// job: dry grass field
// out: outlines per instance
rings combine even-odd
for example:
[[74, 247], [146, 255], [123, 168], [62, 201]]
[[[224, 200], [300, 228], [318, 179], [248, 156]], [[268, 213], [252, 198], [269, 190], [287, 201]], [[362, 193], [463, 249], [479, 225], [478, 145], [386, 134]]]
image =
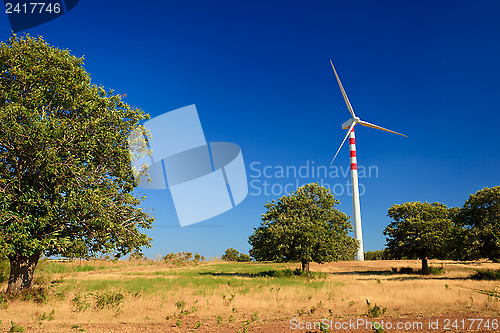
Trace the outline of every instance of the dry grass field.
[[[339, 262], [320, 265], [311, 263], [312, 278], [297, 276], [292, 273], [300, 264], [206, 262], [195, 264], [174, 265], [160, 261], [82, 261], [64, 262], [43, 260], [37, 268], [35, 289], [21, 299], [9, 300], [0, 295], [0, 331], [53, 332], [320, 332], [319, 327], [307, 329], [307, 322], [326, 320], [339, 323], [349, 320], [363, 320], [368, 323], [385, 321], [400, 322], [421, 321], [425, 326], [408, 329], [387, 329], [383, 332], [443, 332], [445, 321], [449, 321], [451, 332], [498, 332], [491, 324], [500, 317], [500, 281], [468, 279], [478, 269], [499, 269], [500, 265], [488, 262], [472, 262], [430, 261], [431, 266], [443, 268], [444, 273], [427, 276], [394, 273], [392, 268], [411, 267], [419, 269], [420, 261], [389, 261]], [[373, 332], [377, 330], [365, 327], [340, 327], [329, 331]], [[486, 327], [478, 327], [478, 323], [470, 319], [491, 319]], [[291, 329], [291, 320], [303, 323], [305, 329]], [[429, 320], [439, 320], [439, 329], [428, 328]]]

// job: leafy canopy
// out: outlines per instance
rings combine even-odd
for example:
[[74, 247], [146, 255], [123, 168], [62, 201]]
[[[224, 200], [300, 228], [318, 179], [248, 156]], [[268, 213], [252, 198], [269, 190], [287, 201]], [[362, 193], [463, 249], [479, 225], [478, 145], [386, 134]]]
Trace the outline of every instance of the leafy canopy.
[[462, 252], [464, 259], [473, 259], [488, 258], [496, 261], [500, 259], [500, 186], [496, 186], [491, 188], [487, 187], [471, 195], [460, 210], [455, 219], [456, 223], [464, 229], [459, 236], [459, 241], [464, 248]]
[[300, 187], [289, 195], [281, 197], [276, 201], [268, 202], [265, 206], [267, 212], [262, 215], [262, 222], [260, 227], [254, 230], [254, 234], [250, 236], [249, 241], [251, 246], [250, 255], [257, 260], [268, 260], [278, 262], [291, 262], [298, 261], [304, 263], [314, 262], [321, 263], [352, 258], [358, 246], [358, 242], [347, 234], [352, 228], [348, 216], [334, 208], [339, 202], [327, 188], [319, 186], [316, 182]]
[[395, 204], [389, 209], [388, 215], [393, 221], [385, 228], [384, 233], [387, 237], [387, 250], [392, 257], [399, 259], [405, 257], [422, 259], [429, 258], [444, 257], [446, 254], [446, 247], [449, 243], [452, 236], [452, 229], [453, 225], [451, 219], [454, 210], [441, 203], [415, 202], [408, 202], [401, 204]]
[[250, 262], [251, 258], [248, 254], [242, 253], [233, 248], [228, 248], [222, 256], [221, 259], [225, 261], [229, 261], [246, 262]]
[[0, 251], [10, 257], [19, 256], [28, 257], [34, 254], [89, 255], [99, 252], [113, 252], [119, 255], [148, 244], [150, 240], [140, 229], [151, 227], [152, 218], [138, 206], [141, 200], [133, 195], [134, 185], [127, 148], [127, 136], [147, 115], [123, 102], [121, 96], [92, 83], [89, 75], [84, 68], [83, 58], [72, 56], [68, 50], [62, 50], [48, 45], [42, 38], [20, 37], [14, 35], [6, 42], [0, 43]]

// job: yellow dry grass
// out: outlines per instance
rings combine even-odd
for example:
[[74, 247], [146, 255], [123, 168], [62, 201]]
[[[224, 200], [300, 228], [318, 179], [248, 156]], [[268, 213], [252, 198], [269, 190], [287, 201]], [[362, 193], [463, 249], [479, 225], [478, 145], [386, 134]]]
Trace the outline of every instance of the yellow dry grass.
[[[162, 262], [120, 262], [116, 263], [96, 262], [90, 264], [103, 269], [84, 272], [48, 273], [41, 279], [49, 285], [56, 280], [63, 281], [53, 287], [46, 303], [16, 300], [5, 303], [0, 310], [0, 330], [5, 331], [9, 329], [12, 321], [35, 331], [78, 331], [79, 327], [88, 327], [93, 324], [156, 323], [172, 327], [184, 322], [199, 322], [204, 325], [212, 326], [246, 322], [265, 322], [302, 317], [327, 318], [354, 318], [366, 315], [369, 307], [376, 305], [386, 309], [384, 316], [394, 318], [417, 317], [432, 317], [453, 314], [465, 314], [498, 317], [500, 313], [500, 302], [498, 296], [500, 281], [477, 281], [466, 278], [477, 269], [499, 269], [500, 265], [488, 262], [461, 263], [448, 261], [430, 261], [431, 266], [443, 266], [445, 273], [431, 276], [396, 274], [391, 271], [391, 267], [408, 267], [419, 268], [420, 261], [395, 261], [340, 262], [320, 265], [311, 263], [311, 271], [324, 273], [324, 276], [309, 280], [299, 276], [287, 279], [268, 277], [257, 277], [239, 272], [248, 268], [254, 269], [256, 264], [227, 264], [229, 268], [219, 275], [216, 270], [226, 267], [224, 263], [212, 262], [175, 268]], [[119, 306], [97, 309], [91, 295], [99, 292], [122, 293], [125, 297]], [[76, 311], [74, 299], [77, 294], [87, 296], [90, 301], [87, 309]], [[145, 291], [133, 292], [150, 283], [157, 283], [161, 288]], [[102, 283], [99, 290], [86, 289], [89, 283]], [[297, 268], [297, 265], [270, 265], [269, 270], [284, 267]], [[72, 262], [64, 264], [70, 266], [79, 264]], [[201, 272], [211, 272], [208, 277]], [[486, 294], [493, 291], [497, 296]], [[53, 319], [48, 317], [53, 310]], [[132, 286], [126, 283], [138, 282]]]

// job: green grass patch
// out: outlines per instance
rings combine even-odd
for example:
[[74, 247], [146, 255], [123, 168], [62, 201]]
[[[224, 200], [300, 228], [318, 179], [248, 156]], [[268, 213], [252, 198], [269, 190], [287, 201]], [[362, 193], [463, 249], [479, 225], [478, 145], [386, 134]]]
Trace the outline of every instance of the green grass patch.
[[[101, 279], [83, 279], [67, 278], [59, 280], [57, 284], [52, 284], [52, 290], [59, 295], [68, 295], [73, 291], [81, 293], [94, 293], [112, 290], [133, 295], [146, 295], [157, 294], [160, 289], [164, 294], [190, 288], [193, 295], [210, 296], [222, 289], [229, 288], [240, 294], [246, 294], [260, 290], [274, 290], [284, 287], [304, 287], [309, 290], [316, 290], [332, 283], [326, 279], [328, 274], [313, 272], [308, 275], [302, 275], [300, 270], [292, 270], [283, 264], [267, 263], [251, 263], [220, 263], [187, 267], [167, 268], [159, 266], [157, 271], [153, 268], [140, 272], [120, 271], [121, 266], [117, 266], [118, 270], [113, 272], [127, 278], [106, 276]], [[80, 271], [90, 271], [102, 268], [92, 264], [79, 267], [69, 262], [46, 262], [40, 273], [64, 273]]]
[[37, 266], [37, 271], [38, 269], [40, 274], [74, 273], [80, 272], [84, 272], [109, 269], [109, 267], [102, 265], [91, 265], [87, 264], [81, 265], [76, 265], [73, 263], [69, 264], [66, 262], [62, 262], [45, 260], [41, 260]]

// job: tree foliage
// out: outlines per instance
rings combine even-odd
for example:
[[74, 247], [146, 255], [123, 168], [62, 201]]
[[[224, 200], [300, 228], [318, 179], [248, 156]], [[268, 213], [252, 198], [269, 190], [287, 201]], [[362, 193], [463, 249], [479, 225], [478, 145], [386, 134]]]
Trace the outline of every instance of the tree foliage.
[[221, 259], [225, 261], [238, 261], [238, 259], [240, 255], [239, 251], [233, 248], [228, 248], [222, 256]]
[[388, 215], [393, 221], [385, 228], [384, 233], [387, 237], [386, 249], [391, 257], [398, 259], [405, 258], [417, 258], [422, 260], [422, 274], [429, 274], [427, 259], [434, 258], [442, 258], [446, 256], [448, 248], [447, 247], [452, 238], [453, 224], [451, 220], [455, 210], [441, 203], [415, 202], [409, 202], [401, 204], [395, 204], [389, 209]]
[[462, 229], [457, 236], [456, 243], [461, 251], [458, 259], [464, 259], [469, 260], [473, 259], [488, 258], [496, 261], [500, 260], [500, 186], [489, 188], [487, 187], [471, 195], [457, 214], [454, 220]]
[[302, 262], [302, 271], [309, 272], [309, 262], [321, 263], [339, 260], [346, 260], [353, 256], [358, 247], [358, 242], [347, 234], [353, 228], [348, 217], [334, 207], [340, 203], [327, 188], [319, 186], [316, 182], [300, 187], [289, 195], [281, 197], [276, 201], [268, 202], [265, 206], [267, 212], [263, 214], [261, 226], [255, 229], [249, 240], [251, 246], [250, 255], [257, 260], [263, 260], [279, 262]]
[[222, 256], [221, 259], [225, 261], [229, 261], [246, 262], [250, 262], [251, 258], [248, 254], [242, 253], [233, 248], [228, 248]]
[[368, 251], [364, 252], [364, 260], [385, 260], [389, 259], [389, 256], [386, 250], [378, 250], [374, 251]]
[[101, 252], [124, 254], [149, 243], [149, 238], [139, 230], [151, 227], [152, 218], [138, 206], [141, 200], [133, 195], [134, 183], [127, 148], [127, 137], [147, 115], [123, 102], [121, 96], [92, 83], [89, 75], [84, 68], [83, 58], [72, 56], [69, 51], [51, 47], [41, 38], [13, 36], [7, 42], [0, 43], [0, 251], [10, 259], [11, 267], [8, 292], [16, 292], [30, 286], [34, 268], [41, 254], [86, 256]]

